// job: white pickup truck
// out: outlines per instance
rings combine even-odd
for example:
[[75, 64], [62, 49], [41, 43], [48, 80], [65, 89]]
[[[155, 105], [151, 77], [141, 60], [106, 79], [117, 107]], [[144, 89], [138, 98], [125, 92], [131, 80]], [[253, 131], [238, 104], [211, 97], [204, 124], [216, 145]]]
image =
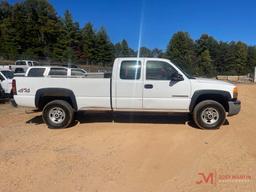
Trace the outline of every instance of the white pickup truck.
[[15, 74], [20, 75], [24, 75], [29, 67], [34, 66], [40, 65], [37, 63], [39, 62], [28, 60], [17, 60], [14, 65], [0, 65], [0, 69], [7, 69], [12, 70]]
[[14, 74], [11, 70], [5, 69], [0, 69], [0, 84], [2, 88], [4, 91], [4, 93], [5, 97], [9, 97], [11, 96], [12, 84], [12, 79], [14, 78]]
[[[66, 76], [42, 77], [15, 77], [13, 83], [14, 105], [36, 108], [43, 111], [42, 113], [43, 119], [49, 128], [61, 128], [70, 126], [74, 118], [74, 112], [82, 110], [122, 111], [137, 112], [166, 112], [191, 113], [196, 124], [201, 128], [209, 129], [218, 128], [223, 124], [226, 118], [226, 113], [229, 116], [238, 114], [240, 110], [240, 102], [237, 98], [238, 94], [237, 87], [231, 83], [210, 79], [195, 78], [188, 75], [178, 68], [170, 60], [155, 58], [117, 58], [114, 63], [111, 77], [107, 78], [91, 78], [89, 75], [84, 78], [74, 78]], [[41, 73], [44, 73], [45, 68], [41, 67]]]

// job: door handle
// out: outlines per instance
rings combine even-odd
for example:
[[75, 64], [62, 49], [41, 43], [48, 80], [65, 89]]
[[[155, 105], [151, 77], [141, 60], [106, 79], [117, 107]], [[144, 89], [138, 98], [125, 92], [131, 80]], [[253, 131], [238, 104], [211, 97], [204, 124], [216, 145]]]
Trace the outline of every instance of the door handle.
[[144, 87], [146, 89], [152, 89], [153, 87], [153, 85], [151, 84], [145, 84]]

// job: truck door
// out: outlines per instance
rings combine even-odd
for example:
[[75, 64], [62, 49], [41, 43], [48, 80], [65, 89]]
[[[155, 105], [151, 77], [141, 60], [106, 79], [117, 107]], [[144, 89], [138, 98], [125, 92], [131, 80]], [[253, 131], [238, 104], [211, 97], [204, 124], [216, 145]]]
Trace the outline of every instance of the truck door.
[[173, 67], [172, 64], [166, 61], [154, 60], [146, 60], [145, 72], [145, 76], [143, 90], [143, 109], [146, 110], [172, 111], [179, 112], [177, 111], [183, 112], [187, 111], [189, 106], [190, 100], [190, 82], [185, 75], [182, 75], [183, 80], [175, 81], [171, 80], [173, 75], [178, 73], [178, 70]]
[[116, 93], [115, 94], [116, 110], [141, 110], [142, 108], [143, 83], [142, 72], [143, 59], [135, 60], [136, 59], [131, 60], [127, 59], [129, 60], [124, 60], [120, 63], [118, 72], [116, 72], [120, 74], [116, 74], [115, 83], [115, 89]]

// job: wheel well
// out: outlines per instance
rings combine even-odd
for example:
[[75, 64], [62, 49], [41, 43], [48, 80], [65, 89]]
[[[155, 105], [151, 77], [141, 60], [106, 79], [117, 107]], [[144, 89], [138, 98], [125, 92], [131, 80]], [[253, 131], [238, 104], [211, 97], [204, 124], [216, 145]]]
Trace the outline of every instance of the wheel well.
[[198, 96], [198, 97], [195, 102], [193, 106], [192, 111], [193, 111], [195, 106], [202, 101], [207, 100], [213, 100], [219, 103], [225, 108], [226, 112], [230, 111], [229, 110], [229, 107], [227, 97], [226, 99], [223, 95], [219, 94], [205, 94]]
[[74, 103], [73, 103], [71, 98], [66, 96], [56, 96], [58, 97], [54, 96], [55, 97], [51, 96], [43, 96], [45, 97], [40, 97], [38, 105], [38, 108], [40, 111], [43, 110], [43, 109], [48, 103], [53, 101], [56, 100], [61, 100], [65, 101], [69, 103], [74, 110], [76, 108]]
[[44, 107], [50, 102], [56, 100], [62, 100], [68, 102], [74, 110], [77, 110], [77, 107], [76, 98], [74, 94], [71, 90], [63, 88], [43, 88], [45, 89], [40, 89], [36, 92], [35, 101], [35, 105], [39, 110], [43, 110]]

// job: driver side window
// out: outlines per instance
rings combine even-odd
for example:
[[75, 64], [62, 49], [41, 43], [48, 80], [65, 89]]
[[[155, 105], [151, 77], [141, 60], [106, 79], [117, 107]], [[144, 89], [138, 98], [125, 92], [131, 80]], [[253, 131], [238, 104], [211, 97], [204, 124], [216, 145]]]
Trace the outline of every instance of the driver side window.
[[148, 61], [146, 65], [146, 80], [171, 80], [172, 75], [178, 72], [168, 63], [161, 61]]

